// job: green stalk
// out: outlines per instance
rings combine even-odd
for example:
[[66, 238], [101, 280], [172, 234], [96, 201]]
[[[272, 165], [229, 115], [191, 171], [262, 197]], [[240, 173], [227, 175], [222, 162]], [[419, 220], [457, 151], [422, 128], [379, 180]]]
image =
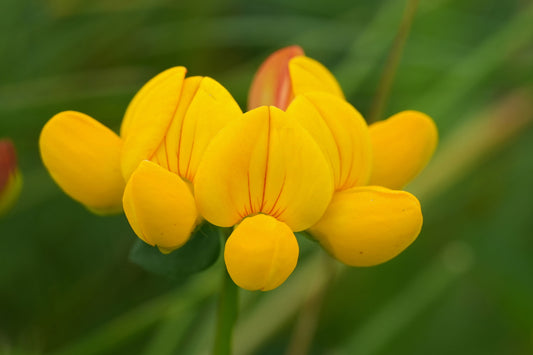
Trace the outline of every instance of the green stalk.
[[[213, 355], [232, 355], [232, 342], [234, 327], [238, 313], [238, 288], [228, 274], [226, 267], [223, 267], [223, 278], [221, 286], [218, 313]], [[230, 234], [228, 233], [224, 233], [226, 237]]]
[[378, 85], [378, 89], [372, 105], [368, 119], [369, 123], [374, 122], [380, 119], [385, 108], [392, 86], [400, 60], [401, 60], [403, 50], [410, 31], [411, 25], [414, 19], [418, 5], [419, 0], [408, 0], [404, 13], [401, 24], [391, 49], [384, 69]]

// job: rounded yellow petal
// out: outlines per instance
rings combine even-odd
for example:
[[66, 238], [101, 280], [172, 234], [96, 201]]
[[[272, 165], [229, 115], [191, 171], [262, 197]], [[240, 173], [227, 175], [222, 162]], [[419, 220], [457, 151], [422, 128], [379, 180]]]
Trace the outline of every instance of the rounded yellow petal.
[[293, 97], [291, 81], [289, 74], [289, 62], [293, 57], [305, 55], [303, 50], [300, 46], [293, 45], [279, 50], [273, 53], [264, 61], [255, 75], [249, 91], [248, 102], [248, 110], [267, 105], [275, 106], [283, 110], [286, 109]]
[[369, 184], [383, 186], [393, 189], [400, 189], [413, 179], [426, 166], [434, 152], [437, 145], [438, 137], [437, 127], [430, 117], [420, 112], [414, 111], [404, 111], [394, 115], [386, 120], [375, 123], [370, 126], [370, 133], [373, 151], [373, 161], [372, 172]]
[[193, 195], [189, 186], [178, 176], [150, 161], [143, 161], [132, 175], [126, 186], [123, 200], [125, 214], [132, 228], [139, 238], [153, 246], [158, 246], [162, 252], [169, 252], [180, 247], [188, 241], [192, 232], [198, 223], [198, 216]]
[[172, 120], [178, 108], [181, 96], [183, 83], [186, 69], [182, 67], [175, 67], [162, 72], [148, 82], [135, 96], [127, 110], [122, 124], [121, 133], [124, 143], [122, 157], [122, 171], [126, 181], [142, 160], [151, 159], [163, 139]]
[[226, 227], [233, 226], [246, 216], [257, 213], [264, 213], [275, 217], [288, 225], [294, 231], [306, 229], [315, 223], [322, 215], [331, 199], [333, 188], [333, 175], [323, 154], [310, 135], [288, 114], [274, 107], [260, 107], [245, 114], [243, 118], [231, 123], [217, 135], [206, 151], [197, 173], [194, 186], [198, 207], [202, 215], [213, 224]]
[[[153, 98], [147, 96], [145, 100], [135, 105], [137, 112], [144, 115], [135, 119], [128, 129], [128, 133], [124, 147], [122, 158], [124, 176], [128, 177], [138, 164], [143, 160], [150, 160], [192, 182], [201, 158], [205, 149], [211, 140], [226, 123], [241, 116], [242, 112], [230, 93], [221, 85], [213, 79], [206, 77], [191, 77], [179, 82], [182, 72], [175, 68], [170, 70], [172, 75], [165, 76], [155, 84], [151, 82], [147, 85], [152, 89], [147, 92], [161, 96]], [[161, 102], [162, 98], [166, 98], [167, 102]]]
[[340, 86], [335, 78], [327, 68], [317, 61], [305, 56], [299, 56], [290, 60], [289, 65], [289, 69], [294, 96], [311, 92], [328, 92], [340, 98], [344, 99], [344, 95]]
[[101, 214], [118, 212], [122, 210], [122, 196], [125, 183], [121, 173], [120, 164], [120, 154], [122, 143], [119, 137], [109, 129], [94, 119], [82, 113], [71, 111], [66, 111], [58, 114], [48, 121], [42, 130], [39, 143], [42, 160], [52, 177], [67, 194], [93, 211]]
[[301, 95], [295, 98], [287, 110], [288, 113], [293, 115], [297, 120], [311, 135], [321, 148], [330, 163], [333, 170], [335, 181], [335, 189], [339, 190], [367, 184], [370, 177], [372, 162], [372, 154], [368, 127], [364, 119], [356, 109], [344, 100], [327, 93], [315, 92]]
[[224, 257], [228, 272], [234, 282], [240, 287], [252, 291], [256, 290], [267, 291], [279, 287], [290, 275], [296, 266], [299, 252], [298, 244], [294, 235], [287, 225], [270, 216], [260, 214], [245, 219], [235, 229], [228, 239], [225, 246]]
[[309, 230], [312, 234], [330, 254], [342, 262], [351, 266], [373, 266], [390, 260], [407, 248], [417, 237], [422, 227], [422, 215], [420, 205], [415, 196], [403, 191], [397, 191], [375, 186], [359, 187], [337, 192], [334, 196], [328, 209], [320, 221]]

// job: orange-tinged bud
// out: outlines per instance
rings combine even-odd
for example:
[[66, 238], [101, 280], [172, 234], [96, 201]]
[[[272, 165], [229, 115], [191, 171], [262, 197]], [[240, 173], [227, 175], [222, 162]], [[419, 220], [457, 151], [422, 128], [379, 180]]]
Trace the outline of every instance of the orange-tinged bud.
[[15, 148], [10, 140], [5, 139], [0, 141], [0, 215], [6, 212], [13, 204], [19, 196], [22, 185], [21, 175], [18, 169]]
[[248, 111], [261, 106], [275, 106], [283, 110], [286, 109], [293, 97], [293, 93], [290, 75], [289, 74], [289, 63], [292, 58], [305, 55], [303, 49], [297, 45], [293, 45], [279, 50], [270, 55], [261, 65], [254, 78], [249, 92], [248, 103]]

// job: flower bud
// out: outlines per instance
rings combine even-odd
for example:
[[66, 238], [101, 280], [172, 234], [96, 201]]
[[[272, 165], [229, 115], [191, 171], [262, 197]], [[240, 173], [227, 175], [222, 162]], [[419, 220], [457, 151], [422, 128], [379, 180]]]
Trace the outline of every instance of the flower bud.
[[19, 196], [22, 185], [22, 178], [17, 166], [17, 161], [14, 147], [11, 141], [3, 139], [5, 140], [0, 140], [0, 215], [4, 214], [9, 209], [10, 209]]
[[305, 55], [303, 49], [298, 46], [290, 46], [279, 50], [270, 55], [261, 65], [254, 78], [249, 92], [248, 105], [248, 111], [261, 106], [275, 106], [283, 110], [286, 109], [293, 97], [293, 93], [289, 71], [289, 63], [292, 58]]

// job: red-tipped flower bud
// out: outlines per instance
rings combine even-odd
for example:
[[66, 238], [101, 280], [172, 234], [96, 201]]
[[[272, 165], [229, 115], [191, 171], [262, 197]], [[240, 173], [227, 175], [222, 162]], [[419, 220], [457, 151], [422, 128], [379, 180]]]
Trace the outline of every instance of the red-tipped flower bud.
[[254, 78], [249, 92], [248, 103], [248, 111], [261, 106], [275, 106], [283, 110], [286, 109], [293, 97], [293, 93], [289, 69], [289, 63], [292, 58], [305, 55], [303, 50], [300, 46], [293, 45], [279, 50], [270, 55], [261, 65]]
[[21, 176], [17, 164], [15, 149], [12, 142], [8, 139], [0, 140], [0, 215], [6, 212], [13, 204], [19, 196], [22, 184]]

